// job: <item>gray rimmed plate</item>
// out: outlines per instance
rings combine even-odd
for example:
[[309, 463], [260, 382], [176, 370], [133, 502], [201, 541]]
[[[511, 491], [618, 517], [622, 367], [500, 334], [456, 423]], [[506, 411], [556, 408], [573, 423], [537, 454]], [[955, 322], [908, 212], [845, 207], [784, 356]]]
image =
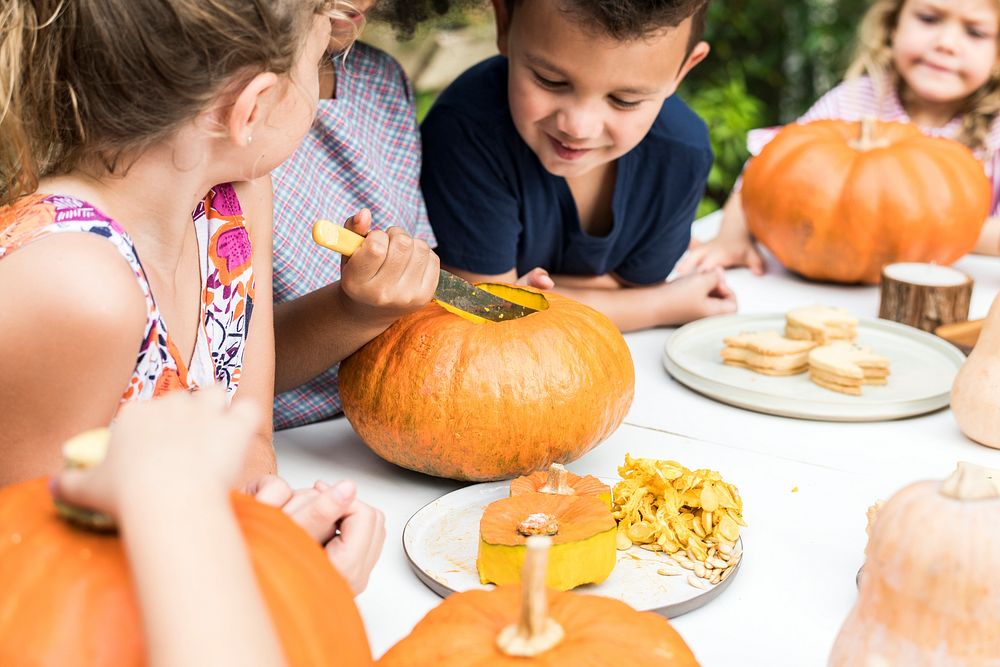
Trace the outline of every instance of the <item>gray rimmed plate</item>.
[[[408, 521], [403, 532], [403, 546], [410, 565], [419, 579], [439, 596], [446, 597], [452, 593], [475, 589], [489, 589], [494, 586], [480, 583], [476, 565], [479, 537], [479, 522], [486, 505], [509, 495], [509, 480], [472, 485], [446, 494], [417, 511]], [[674, 562], [662, 554], [633, 547], [627, 551], [617, 551], [617, 563], [611, 575], [603, 583], [578, 587], [574, 590], [580, 593], [600, 595], [621, 600], [640, 611], [654, 611], [668, 617], [675, 617], [701, 607], [719, 595], [731, 584], [742, 564], [742, 558], [727, 579], [704, 590], [687, 584], [687, 570], [680, 576], [664, 576], [656, 573], [667, 563]], [[737, 550], [743, 552], [742, 537], [737, 544]], [[614, 484], [617, 480], [603, 479], [605, 483]]]
[[961, 351], [943, 339], [912, 327], [881, 319], [859, 319], [857, 342], [890, 359], [890, 374], [886, 385], [864, 385], [861, 396], [846, 395], [823, 388], [810, 381], [807, 373], [790, 376], [771, 376], [723, 364], [720, 355], [724, 338], [746, 331], [784, 330], [784, 314], [756, 315], [735, 314], [705, 318], [679, 328], [666, 341], [663, 354], [664, 368], [679, 382], [698, 392], [721, 402], [764, 413], [798, 418], [832, 421], [881, 421], [923, 414], [949, 405], [951, 384], [965, 358]]

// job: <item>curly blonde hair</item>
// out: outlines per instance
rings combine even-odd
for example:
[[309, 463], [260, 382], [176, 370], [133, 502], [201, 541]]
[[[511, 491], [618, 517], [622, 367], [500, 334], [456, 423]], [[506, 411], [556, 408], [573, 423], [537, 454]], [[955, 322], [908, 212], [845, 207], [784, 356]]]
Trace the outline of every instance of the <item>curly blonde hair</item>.
[[0, 0], [0, 207], [36, 190], [40, 177], [68, 172], [92, 160], [111, 174], [125, 167], [130, 157], [163, 140], [196, 115], [225, 90], [262, 72], [289, 73], [305, 42], [313, 18], [317, 13], [334, 17], [347, 2], [335, 0]]
[[[902, 9], [907, 0], [875, 0], [863, 18], [858, 31], [856, 48], [852, 62], [846, 71], [845, 79], [855, 78], [867, 74], [877, 86], [885, 82], [899, 92], [901, 85], [901, 80], [893, 65], [892, 46], [892, 37], [896, 29]], [[992, 124], [1000, 112], [1000, 73], [995, 69], [987, 82], [967, 98], [961, 111], [962, 123], [956, 139], [974, 150], [982, 149]], [[1000, 0], [995, 0], [998, 11], [1000, 11]]]

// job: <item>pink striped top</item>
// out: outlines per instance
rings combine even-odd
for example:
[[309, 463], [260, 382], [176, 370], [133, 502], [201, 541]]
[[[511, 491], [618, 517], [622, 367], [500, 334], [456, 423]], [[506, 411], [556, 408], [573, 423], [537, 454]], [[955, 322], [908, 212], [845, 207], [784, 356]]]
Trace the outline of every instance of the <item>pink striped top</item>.
[[[842, 82], [823, 96], [796, 122], [802, 123], [823, 119], [854, 121], [873, 116], [884, 121], [910, 122], [910, 118], [900, 102], [893, 85], [877, 86], [869, 77], [864, 76]], [[1000, 116], [993, 123], [982, 147], [974, 152], [983, 163], [992, 185], [991, 215], [997, 215], [1000, 208], [1000, 130]], [[777, 133], [781, 126], [753, 130], [748, 133], [747, 146], [752, 156], [756, 155]], [[920, 127], [927, 135], [942, 137], [955, 137], [960, 130], [961, 119], [957, 116], [941, 128]]]

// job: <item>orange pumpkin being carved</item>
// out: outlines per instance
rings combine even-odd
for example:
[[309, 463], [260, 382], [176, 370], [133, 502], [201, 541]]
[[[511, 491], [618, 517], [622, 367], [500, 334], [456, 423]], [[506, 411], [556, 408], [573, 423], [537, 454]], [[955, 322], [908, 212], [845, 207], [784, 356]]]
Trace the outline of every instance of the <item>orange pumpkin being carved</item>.
[[526, 288], [500, 285], [480, 285], [488, 291], [539, 311], [511, 321], [487, 322], [459, 314], [434, 303], [403, 318], [342, 363], [339, 376], [344, 413], [363, 441], [379, 456], [400, 466], [436, 476], [467, 480], [492, 480], [530, 473], [555, 461], [567, 462], [580, 457], [612, 433], [624, 418], [633, 397], [634, 371], [630, 353], [622, 335], [604, 315], [571, 299]]
[[812, 279], [848, 283], [878, 283], [884, 264], [911, 261], [950, 264], [973, 248], [989, 212], [991, 189], [982, 165], [966, 147], [953, 140], [925, 136], [915, 125], [874, 121], [854, 122], [826, 120], [786, 126], [749, 164], [744, 175], [742, 201], [749, 230], [790, 270]]
[[[125, 555], [118, 537], [74, 528], [58, 516], [44, 478], [0, 489], [0, 665], [58, 665], [62, 667], [137, 666], [146, 664], [142, 625]], [[254, 570], [290, 666], [303, 667], [335, 663], [347, 667], [361, 667], [372, 663], [365, 632], [350, 589], [329, 563], [320, 546], [279, 510], [239, 494], [232, 494], [233, 507], [250, 552]]]

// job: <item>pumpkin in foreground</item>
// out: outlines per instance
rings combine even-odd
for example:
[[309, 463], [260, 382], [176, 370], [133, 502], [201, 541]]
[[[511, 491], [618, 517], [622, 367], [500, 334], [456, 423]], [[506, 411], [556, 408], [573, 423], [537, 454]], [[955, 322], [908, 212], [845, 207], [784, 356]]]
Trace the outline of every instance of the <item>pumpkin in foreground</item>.
[[953, 475], [944, 481], [923, 481], [904, 488], [883, 505], [874, 517], [857, 599], [836, 640], [829, 661], [830, 667], [852, 667], [870, 665], [905, 665], [909, 667], [988, 667], [1000, 664], [1000, 571], [983, 561], [1000, 552], [1000, 491], [987, 469], [961, 462]]
[[417, 624], [412, 633], [389, 650], [378, 663], [380, 667], [410, 667], [423, 666], [446, 667], [608, 667], [614, 665], [641, 665], [645, 667], [696, 667], [698, 663], [687, 645], [666, 619], [650, 612], [637, 612], [621, 601], [597, 596], [552, 591], [545, 588], [546, 561], [550, 538], [535, 536], [529, 539], [521, 585], [501, 586], [491, 591], [475, 590], [451, 595]]
[[[132, 666], [146, 665], [143, 629], [124, 551], [117, 536], [75, 528], [58, 516], [45, 479], [40, 479], [0, 489], [0, 665], [31, 665], [69, 667]], [[332, 664], [352, 667], [372, 664], [365, 631], [349, 587], [329, 563], [321, 548], [281, 511], [234, 492], [233, 507], [250, 552], [254, 570], [290, 666], [296, 667]]]
[[742, 202], [749, 231], [788, 268], [808, 278], [845, 283], [879, 283], [882, 266], [896, 262], [934, 262], [947, 265], [973, 249], [989, 212], [991, 189], [982, 165], [968, 148], [954, 140], [926, 136], [913, 124], [873, 121], [853, 122], [825, 120], [785, 126], [748, 165], [743, 179]]
[[633, 398], [634, 369], [628, 348], [619, 330], [602, 314], [567, 297], [514, 286], [485, 284], [482, 289], [539, 311], [514, 320], [491, 323], [434, 302], [401, 319], [342, 363], [339, 377], [344, 413], [362, 440], [379, 456], [397, 465], [435, 476], [477, 481], [507, 478], [545, 468], [554, 461], [568, 462], [578, 458], [609, 436], [624, 419]]

